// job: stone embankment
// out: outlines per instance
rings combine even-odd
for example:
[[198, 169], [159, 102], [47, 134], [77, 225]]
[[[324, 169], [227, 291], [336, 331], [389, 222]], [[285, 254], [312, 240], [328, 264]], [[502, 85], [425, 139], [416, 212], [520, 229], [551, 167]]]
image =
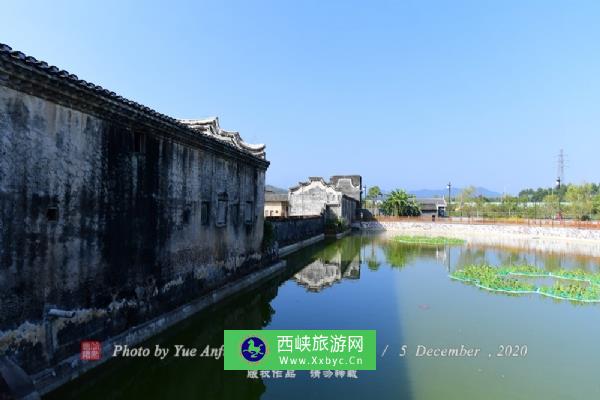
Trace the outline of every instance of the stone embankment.
[[600, 230], [559, 227], [545, 227], [521, 225], [479, 225], [396, 221], [370, 221], [359, 223], [357, 227], [364, 231], [384, 231], [391, 235], [400, 234], [406, 234], [430, 236], [440, 236], [460, 238], [467, 240], [467, 244], [479, 244], [519, 248], [523, 248], [536, 251], [544, 251], [562, 253], [573, 253], [600, 257]]

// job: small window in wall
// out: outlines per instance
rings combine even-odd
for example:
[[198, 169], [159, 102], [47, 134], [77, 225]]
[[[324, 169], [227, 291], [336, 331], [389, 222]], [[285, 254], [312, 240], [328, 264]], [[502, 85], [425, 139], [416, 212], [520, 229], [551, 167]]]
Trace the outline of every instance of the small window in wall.
[[217, 207], [217, 216], [216, 225], [219, 226], [225, 226], [227, 223], [227, 213], [228, 201], [228, 197], [226, 193], [221, 193], [223, 194], [219, 194], [218, 198]]
[[46, 217], [47, 215], [47, 220], [53, 222], [58, 221], [59, 216], [59, 212], [58, 207], [54, 206], [50, 206], [52, 207], [48, 207], [47, 210]]
[[231, 220], [233, 225], [235, 226], [239, 225], [240, 217], [240, 207], [239, 203], [235, 204], [232, 204], [231, 207]]
[[134, 131], [133, 138], [133, 152], [136, 153], [145, 153], [146, 138], [144, 133], [138, 131]]
[[201, 225], [208, 225], [209, 223], [209, 218], [210, 204], [208, 201], [205, 201], [201, 202]]
[[252, 224], [253, 222], [253, 202], [249, 201], [248, 200], [245, 204], [244, 217], [244, 223], [247, 224]]

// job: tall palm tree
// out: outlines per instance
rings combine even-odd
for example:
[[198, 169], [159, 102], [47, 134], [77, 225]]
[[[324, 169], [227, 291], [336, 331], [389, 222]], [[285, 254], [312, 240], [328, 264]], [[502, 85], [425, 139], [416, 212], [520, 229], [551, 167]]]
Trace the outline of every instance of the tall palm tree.
[[421, 214], [420, 209], [413, 196], [409, 196], [404, 190], [398, 189], [391, 192], [389, 196], [386, 200], [384, 204], [384, 208], [388, 214], [399, 216], [417, 216]]

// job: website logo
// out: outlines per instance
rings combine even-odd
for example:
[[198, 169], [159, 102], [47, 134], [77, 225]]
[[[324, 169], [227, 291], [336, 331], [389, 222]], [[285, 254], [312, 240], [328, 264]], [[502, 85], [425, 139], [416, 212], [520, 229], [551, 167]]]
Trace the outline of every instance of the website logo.
[[261, 339], [257, 337], [253, 336], [244, 340], [241, 345], [241, 353], [245, 360], [252, 362], [257, 362], [263, 359], [266, 354], [267, 350], [265, 342]]
[[341, 370], [376, 370], [376, 330], [224, 330], [224, 370], [231, 370]]

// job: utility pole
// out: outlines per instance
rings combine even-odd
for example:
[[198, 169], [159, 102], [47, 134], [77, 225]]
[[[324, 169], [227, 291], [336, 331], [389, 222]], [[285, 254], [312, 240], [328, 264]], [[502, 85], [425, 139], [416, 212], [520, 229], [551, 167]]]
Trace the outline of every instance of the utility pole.
[[559, 219], [561, 219], [562, 221], [561, 206], [561, 190], [560, 192], [561, 184], [561, 177], [559, 176], [556, 181], [556, 185], [558, 197], [558, 213]]
[[564, 150], [561, 148], [557, 157], [557, 176], [555, 188], [557, 193], [558, 199], [558, 218], [562, 219], [561, 206], [561, 184], [564, 185], [565, 177], [564, 178], [565, 161], [565, 157]]
[[565, 176], [564, 178], [565, 159], [564, 150], [561, 148], [559, 151], [557, 163], [557, 177], [558, 177], [557, 181], [560, 181], [564, 183]]
[[450, 216], [450, 212], [451, 196], [451, 182], [449, 181], [447, 185], [448, 193], [448, 202], [447, 206], [448, 212], [448, 217]]

